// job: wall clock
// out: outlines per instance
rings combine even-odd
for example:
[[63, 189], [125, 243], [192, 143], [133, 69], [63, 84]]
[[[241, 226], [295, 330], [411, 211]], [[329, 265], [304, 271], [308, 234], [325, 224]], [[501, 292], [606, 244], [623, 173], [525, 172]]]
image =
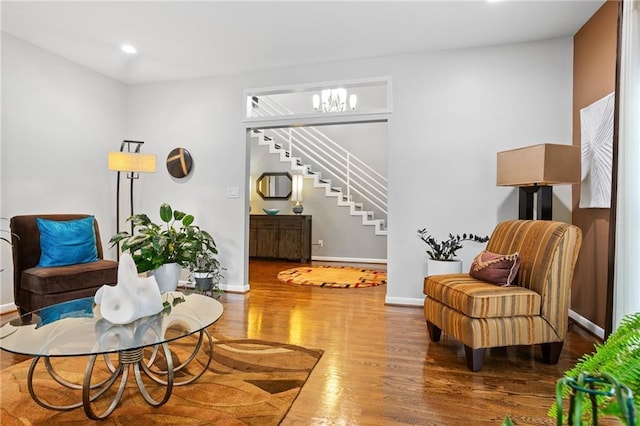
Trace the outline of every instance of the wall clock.
[[187, 176], [190, 172], [192, 168], [193, 161], [189, 151], [183, 148], [176, 148], [171, 151], [167, 157], [166, 162], [166, 166], [168, 171], [170, 175], [176, 178], [182, 178]]

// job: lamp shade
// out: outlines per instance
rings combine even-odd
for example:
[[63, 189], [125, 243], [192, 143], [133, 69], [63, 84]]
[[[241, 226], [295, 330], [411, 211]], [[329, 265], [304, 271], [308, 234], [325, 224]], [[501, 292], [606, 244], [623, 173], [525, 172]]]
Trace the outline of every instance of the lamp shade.
[[580, 169], [581, 161], [581, 151], [579, 146], [558, 144], [541, 144], [497, 153], [497, 186], [543, 186], [580, 183], [581, 179]]
[[123, 152], [109, 152], [108, 159], [108, 170], [127, 172], [139, 172], [154, 173], [156, 170], [156, 155], [145, 155], [137, 153]]
[[293, 175], [292, 186], [292, 191], [291, 200], [297, 202], [302, 201], [303, 182], [304, 176], [302, 175]]

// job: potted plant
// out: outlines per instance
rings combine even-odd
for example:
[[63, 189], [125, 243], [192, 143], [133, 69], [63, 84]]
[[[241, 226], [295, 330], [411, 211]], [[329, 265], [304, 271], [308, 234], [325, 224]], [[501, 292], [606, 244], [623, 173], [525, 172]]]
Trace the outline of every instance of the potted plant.
[[218, 260], [213, 255], [213, 253], [200, 253], [195, 262], [191, 267], [191, 273], [195, 282], [195, 287], [197, 291], [204, 293], [220, 293], [222, 292], [219, 286], [219, 282], [223, 278], [222, 271], [225, 268], [221, 268]]
[[[596, 344], [594, 353], [583, 355], [572, 369], [565, 372], [564, 377], [558, 381], [556, 389], [556, 402], [548, 412], [549, 416], [557, 419], [560, 425], [568, 415], [572, 420], [571, 424], [583, 424], [583, 421], [597, 425], [598, 419], [607, 416], [616, 416], [622, 424], [631, 424], [630, 417], [637, 417], [640, 410], [640, 312], [625, 315], [618, 327], [606, 340], [603, 344]], [[562, 405], [563, 398], [571, 398], [567, 413], [562, 411]]]
[[202, 230], [195, 236], [196, 240], [191, 247], [190, 258], [188, 262], [188, 266], [195, 283], [195, 288], [199, 291], [205, 293], [211, 293], [213, 292], [220, 293], [219, 282], [223, 278], [221, 265], [217, 258], [218, 251], [215, 242], [208, 232]]
[[473, 234], [462, 234], [462, 236], [449, 233], [448, 238], [441, 241], [436, 240], [425, 228], [417, 230], [418, 236], [427, 246], [426, 252], [428, 256], [428, 270], [430, 275], [448, 273], [457, 273], [461, 272], [461, 261], [455, 259], [457, 251], [463, 247], [462, 242], [469, 241], [484, 243], [490, 240], [488, 236], [483, 237]]
[[136, 214], [127, 219], [134, 227], [134, 235], [124, 231], [113, 236], [110, 241], [112, 247], [118, 243], [122, 243], [122, 250], [130, 252], [139, 273], [150, 271], [156, 279], [161, 291], [175, 291], [182, 267], [188, 268], [195, 263], [195, 259], [204, 245], [216, 251], [212, 254], [217, 254], [214, 241], [210, 234], [193, 225], [195, 217], [178, 210], [173, 210], [169, 204], [163, 203], [160, 208], [160, 218], [164, 223], [159, 225], [151, 221], [146, 214]]

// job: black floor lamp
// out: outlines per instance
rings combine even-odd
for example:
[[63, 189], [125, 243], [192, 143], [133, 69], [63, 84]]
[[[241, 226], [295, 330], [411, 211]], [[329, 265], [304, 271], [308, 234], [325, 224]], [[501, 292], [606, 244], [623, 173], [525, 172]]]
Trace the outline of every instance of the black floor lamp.
[[575, 184], [580, 183], [581, 179], [580, 165], [581, 159], [580, 146], [556, 144], [541, 144], [508, 151], [498, 152], [497, 157], [497, 186], [514, 186], [519, 187], [519, 219], [552, 220], [552, 185]]
[[[130, 216], [133, 216], [134, 212], [133, 194], [134, 180], [139, 178], [139, 173], [154, 173], [156, 170], [156, 155], [146, 155], [140, 154], [140, 148], [144, 141], [136, 141], [124, 140], [121, 145], [119, 152], [109, 152], [108, 161], [108, 169], [117, 172], [116, 201], [116, 232], [120, 233], [120, 178], [121, 172], [127, 172], [127, 178], [130, 179]], [[120, 248], [118, 242], [117, 247], [117, 256], [119, 260]], [[133, 222], [131, 225], [131, 234], [133, 234]]]

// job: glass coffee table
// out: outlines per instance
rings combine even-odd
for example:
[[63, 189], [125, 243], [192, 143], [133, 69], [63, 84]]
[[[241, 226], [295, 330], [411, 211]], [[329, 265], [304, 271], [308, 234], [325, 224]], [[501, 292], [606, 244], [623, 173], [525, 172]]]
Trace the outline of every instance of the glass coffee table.
[[[27, 381], [28, 390], [33, 400], [45, 408], [64, 411], [82, 407], [89, 418], [96, 420], [107, 418], [119, 403], [125, 390], [130, 369], [132, 369], [137, 387], [147, 403], [153, 406], [161, 406], [169, 400], [174, 386], [186, 385], [195, 381], [207, 371], [213, 355], [213, 341], [206, 328], [219, 319], [223, 312], [223, 307], [216, 299], [202, 295], [174, 292], [162, 294], [166, 309], [158, 314], [141, 318], [129, 324], [117, 325], [102, 318], [99, 306], [95, 306], [93, 297], [56, 304], [25, 315], [0, 327], [0, 348], [13, 353], [34, 357], [28, 372]], [[38, 397], [34, 385], [34, 373], [41, 358], [50, 377], [65, 388], [82, 390], [82, 401], [68, 405], [53, 405]], [[56, 372], [51, 361], [52, 357], [73, 357], [88, 356], [82, 383], [74, 383], [64, 378]], [[193, 335], [193, 348], [189, 347], [190, 354], [178, 365], [174, 365], [169, 342], [184, 338]], [[175, 379], [175, 373], [186, 368], [196, 357], [205, 342], [204, 352], [208, 355], [201, 371], [181, 381]], [[111, 402], [107, 401], [108, 407], [98, 414], [92, 404], [107, 392], [119, 378], [120, 382]], [[91, 382], [98, 357], [103, 357], [108, 375], [95, 383]], [[143, 383], [143, 374], [163, 388], [159, 399], [154, 399]], [[154, 362], [163, 356], [163, 363]], [[117, 354], [117, 362], [112, 361], [115, 356], [109, 354]]]

